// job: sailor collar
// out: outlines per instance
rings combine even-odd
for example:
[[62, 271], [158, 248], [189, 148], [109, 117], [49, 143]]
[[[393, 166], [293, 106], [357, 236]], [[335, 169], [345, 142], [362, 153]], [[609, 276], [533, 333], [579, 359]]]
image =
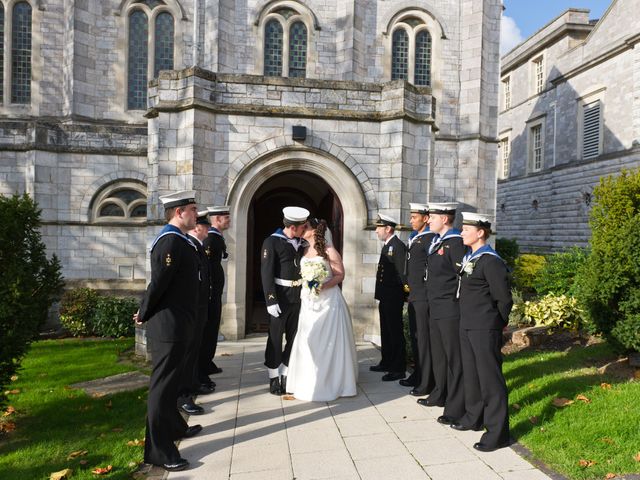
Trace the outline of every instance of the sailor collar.
[[218, 229], [214, 227], [210, 227], [208, 231], [208, 233], [210, 233], [218, 235], [224, 238], [223, 234]]
[[167, 223], [163, 228], [159, 234], [154, 241], [150, 249], [151, 253], [160, 239], [165, 236], [170, 235], [176, 235], [184, 240], [193, 248], [197, 251], [197, 247], [188, 236], [182, 233], [182, 231], [173, 225]]
[[445, 234], [441, 236], [436, 234], [431, 243], [428, 251], [429, 255], [435, 252], [445, 240], [452, 238], [462, 238], [459, 230], [455, 229], [449, 229]]

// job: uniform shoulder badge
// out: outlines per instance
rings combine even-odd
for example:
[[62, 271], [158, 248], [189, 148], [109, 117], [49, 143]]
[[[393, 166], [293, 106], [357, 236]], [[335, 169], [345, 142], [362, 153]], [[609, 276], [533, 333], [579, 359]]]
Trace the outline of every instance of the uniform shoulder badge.
[[211, 255], [211, 250], [209, 246], [207, 246], [206, 250], [205, 248], [205, 253], [207, 257], [210, 257]]
[[172, 262], [172, 259], [170, 253], [167, 253], [166, 257], [165, 258], [165, 263], [167, 267], [170, 267]]
[[268, 249], [265, 248], [263, 251], [263, 258], [265, 258], [265, 260], [268, 256]]
[[388, 250], [388, 256], [393, 256], [394, 247], [392, 246], [390, 246]]

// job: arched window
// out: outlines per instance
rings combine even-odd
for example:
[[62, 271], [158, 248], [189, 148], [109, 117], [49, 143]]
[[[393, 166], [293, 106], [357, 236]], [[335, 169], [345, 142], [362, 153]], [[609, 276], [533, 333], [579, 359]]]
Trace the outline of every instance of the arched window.
[[415, 57], [415, 67], [414, 84], [418, 86], [431, 86], [431, 63], [432, 45], [430, 33], [426, 30], [421, 30], [416, 34]]
[[408, 64], [409, 38], [407, 32], [402, 28], [398, 28], [393, 32], [392, 41], [392, 64], [391, 79], [396, 80], [401, 79], [408, 80]]
[[0, 1], [0, 104], [4, 103], [4, 20], [5, 22], [4, 8], [3, 4]]
[[11, 102], [18, 104], [29, 104], [31, 99], [31, 61], [32, 39], [31, 22], [32, 24], [32, 12], [31, 5], [26, 2], [19, 2], [14, 5], [12, 15], [11, 48]]
[[104, 188], [97, 194], [92, 203], [92, 220], [98, 222], [142, 222], [146, 220], [147, 214], [147, 194], [146, 187], [141, 183], [130, 181], [121, 181], [109, 185]]
[[283, 36], [283, 28], [279, 21], [274, 19], [269, 21], [265, 26], [264, 73], [265, 76], [282, 76], [282, 71]]
[[289, 77], [293, 77], [304, 78], [306, 74], [307, 39], [307, 30], [305, 24], [299, 21], [291, 24], [289, 39]]
[[174, 52], [174, 33], [173, 16], [167, 12], [162, 12], [156, 17], [155, 26], [155, 54], [154, 77], [157, 77], [160, 70], [172, 70], [174, 64], [173, 60]]
[[169, 70], [174, 68], [175, 33], [174, 15], [166, 10], [171, 7], [164, 0], [141, 0], [132, 2], [131, 7], [128, 11], [128, 46], [127, 57], [128, 61], [127, 72], [127, 108], [133, 110], [141, 110], [147, 108], [147, 97], [148, 81], [150, 77], [156, 78], [161, 70]]

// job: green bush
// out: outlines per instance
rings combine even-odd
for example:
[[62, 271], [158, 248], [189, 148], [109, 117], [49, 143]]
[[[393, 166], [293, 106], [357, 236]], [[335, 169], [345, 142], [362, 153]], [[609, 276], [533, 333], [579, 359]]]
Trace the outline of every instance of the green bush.
[[120, 298], [112, 296], [100, 296], [97, 301], [92, 321], [93, 327], [93, 333], [98, 336], [111, 337], [132, 336], [135, 332], [135, 326], [132, 320], [132, 315], [138, 308], [138, 302], [131, 298]]
[[31, 343], [46, 320], [49, 308], [59, 298], [63, 285], [60, 263], [54, 254], [50, 260], [46, 255], [46, 249], [40, 234], [40, 211], [37, 204], [27, 194], [8, 197], [0, 196], [0, 268], [1, 273], [0, 278], [0, 405], [6, 402], [5, 389], [18, 368]]
[[130, 336], [134, 334], [135, 328], [132, 318], [133, 313], [138, 309], [138, 302], [131, 298], [122, 298], [109, 295], [101, 295], [98, 291], [87, 288], [77, 288], [65, 292], [61, 301], [60, 320], [63, 326], [74, 336], [86, 336], [93, 335], [105, 337], [111, 337]]
[[583, 312], [575, 298], [564, 295], [557, 296], [549, 294], [537, 300], [525, 302], [523, 310], [525, 319], [530, 323], [539, 326], [545, 326], [554, 329], [565, 329], [578, 330], [583, 325]]
[[574, 247], [566, 251], [550, 255], [546, 257], [546, 261], [540, 273], [534, 281], [534, 287], [538, 295], [545, 295], [551, 293], [557, 295], [564, 295], [574, 296], [576, 288], [575, 279], [578, 270], [583, 266], [586, 261], [588, 254], [586, 250], [578, 247]]
[[77, 288], [65, 291], [62, 297], [60, 308], [60, 323], [74, 336], [84, 336], [91, 335], [93, 331], [92, 321], [98, 297], [98, 293], [94, 290], [87, 288]]
[[640, 350], [640, 172], [624, 170], [619, 176], [602, 178], [593, 195], [594, 201], [590, 216], [592, 235], [590, 242], [590, 255], [576, 277], [576, 292], [585, 310], [589, 330], [593, 333], [603, 334], [615, 347], [628, 350]]
[[532, 295], [535, 291], [535, 285], [541, 274], [546, 261], [544, 256], [532, 254], [523, 254], [516, 259], [513, 275], [513, 281], [516, 288], [526, 295]]
[[495, 245], [496, 251], [512, 270], [515, 266], [515, 262], [519, 254], [519, 246], [516, 240], [512, 239], [496, 238]]
[[513, 306], [510, 313], [508, 325], [515, 327], [526, 325], [530, 322], [524, 317], [524, 301], [521, 293], [516, 289], [514, 288], [510, 291], [512, 292]]

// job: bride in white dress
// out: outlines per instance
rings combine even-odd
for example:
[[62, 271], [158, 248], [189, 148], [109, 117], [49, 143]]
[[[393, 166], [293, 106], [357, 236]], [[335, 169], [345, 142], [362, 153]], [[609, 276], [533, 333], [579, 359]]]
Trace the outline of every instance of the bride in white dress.
[[301, 297], [301, 307], [297, 333], [294, 340], [288, 369], [287, 388], [297, 399], [309, 401], [330, 401], [342, 396], [353, 396], [357, 394], [356, 386], [358, 367], [350, 313], [338, 284], [344, 279], [344, 268], [340, 254], [330, 245], [326, 245], [325, 233], [327, 226], [325, 220], [309, 219], [309, 227], [303, 237], [310, 243], [301, 263], [301, 267], [310, 262], [321, 262], [329, 274], [315, 293], [303, 282]]

